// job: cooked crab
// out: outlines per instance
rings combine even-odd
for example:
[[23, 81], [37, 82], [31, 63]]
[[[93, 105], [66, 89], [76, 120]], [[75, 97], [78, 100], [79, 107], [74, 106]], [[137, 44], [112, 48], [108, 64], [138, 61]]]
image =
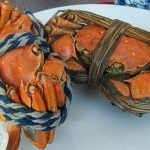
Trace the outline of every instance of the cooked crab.
[[[58, 108], [63, 106], [65, 102], [65, 95], [63, 89], [63, 85], [62, 85], [65, 81], [67, 77], [65, 71], [63, 62], [51, 56], [45, 57], [43, 52], [37, 44], [30, 44], [32, 45], [27, 45], [23, 47], [16, 48], [4, 53], [5, 54], [0, 54], [0, 78], [6, 86], [7, 90], [6, 92], [9, 98], [10, 98], [16, 102], [26, 106], [40, 112], [50, 111], [54, 113], [58, 111]], [[1, 18], [0, 19], [0, 40], [11, 34], [23, 32], [30, 32], [34, 34], [34, 31], [32, 22], [28, 16], [22, 13], [17, 9], [13, 9], [12, 5], [7, 2], [3, 2], [5, 3], [0, 3]], [[38, 147], [38, 148], [43, 149], [46, 147], [47, 143], [52, 143], [54, 136], [54, 129], [48, 132], [44, 131], [36, 131], [36, 139], [34, 140], [29, 137], [31, 141], [31, 143]], [[21, 127], [9, 123], [8, 126], [9, 140], [7, 148], [9, 150], [15, 150], [18, 148], [20, 139]], [[2, 116], [0, 120], [5, 120]]]
[[[108, 29], [105, 27], [109, 26], [105, 24], [104, 27], [98, 20], [100, 16], [87, 12], [68, 10], [53, 16], [48, 22], [45, 26], [50, 45], [53, 51], [60, 55], [67, 63], [71, 73], [74, 81], [79, 82], [83, 81], [88, 82], [84, 78], [85, 76], [87, 80], [89, 68], [92, 60], [91, 59], [93, 55], [95, 50], [100, 47], [102, 41]], [[132, 100], [140, 100], [149, 99], [150, 92], [149, 88], [149, 81], [150, 77], [148, 71], [150, 67], [150, 45], [143, 41], [130, 37], [123, 34], [118, 44], [109, 58], [103, 76], [100, 81], [103, 85], [110, 93], [115, 95], [119, 94]]]

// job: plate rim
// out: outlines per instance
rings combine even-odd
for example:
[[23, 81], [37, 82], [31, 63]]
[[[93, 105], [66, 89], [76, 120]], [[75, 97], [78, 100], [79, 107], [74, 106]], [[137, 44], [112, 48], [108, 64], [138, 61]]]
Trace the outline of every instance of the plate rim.
[[78, 4], [76, 5], [68, 5], [62, 6], [51, 8], [45, 9], [34, 13], [34, 15], [37, 15], [39, 13], [43, 13], [45, 11], [58, 9], [62, 10], [67, 7], [71, 7], [86, 6], [97, 6], [95, 7], [99, 6], [102, 7], [100, 6], [109, 7], [121, 7], [127, 9], [133, 9], [143, 11], [149, 13], [150, 13], [150, 11], [148, 10], [136, 7], [133, 7], [125, 5], [121, 5], [109, 4]]

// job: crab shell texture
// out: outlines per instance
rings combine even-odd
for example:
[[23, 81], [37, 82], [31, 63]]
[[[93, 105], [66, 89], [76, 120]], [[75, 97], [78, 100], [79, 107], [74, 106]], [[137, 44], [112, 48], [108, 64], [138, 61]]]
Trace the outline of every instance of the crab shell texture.
[[[6, 90], [7, 96], [17, 103], [24, 105], [37, 111], [43, 112], [48, 111], [55, 113], [64, 105], [66, 97], [64, 91], [63, 85], [65, 81], [66, 81], [68, 77], [65, 71], [64, 64], [63, 62], [49, 55], [49, 56], [45, 57], [44, 53], [40, 49], [40, 47], [36, 44], [27, 45], [22, 47], [16, 48], [4, 53], [4, 54], [0, 55], [0, 78], [2, 82], [6, 85]], [[17, 8], [13, 9], [12, 5], [7, 2], [3, 2], [5, 3], [0, 3], [0, 16], [1, 14], [0, 23], [0, 40], [11, 34], [26, 32], [30, 32], [35, 34], [32, 22], [29, 17], [25, 14], [21, 13]], [[31, 142], [33, 144], [40, 149], [44, 149], [48, 143], [52, 143], [54, 136], [55, 131], [54, 129], [50, 131], [35, 131], [36, 139], [31, 139], [29, 133], [25, 132], [27, 137]], [[8, 126], [9, 140], [7, 150], [14, 150], [18, 149], [19, 144], [20, 140], [21, 126], [16, 126], [9, 122]], [[1, 117], [1, 120], [5, 120], [5, 118]]]
[[[107, 31], [107, 28], [97, 23], [96, 21], [88, 19], [88, 14], [91, 18], [92, 14], [86, 12], [86, 15], [83, 16], [83, 12], [80, 17], [80, 13], [75, 13], [78, 11], [70, 11], [66, 12], [62, 13], [63, 14], [58, 14], [52, 17], [45, 26], [47, 33], [47, 37], [49, 40], [50, 46], [52, 50], [61, 56], [67, 63], [69, 69], [71, 73], [74, 73], [74, 75], [84, 74], [88, 75], [89, 68], [91, 61], [90, 59], [94, 51], [101, 42], [104, 36]], [[150, 80], [150, 75], [149, 71], [150, 63], [150, 44], [144, 42], [134, 38], [124, 35], [123, 35], [120, 40], [117, 46], [113, 51], [112, 55], [109, 57], [105, 71], [101, 80], [103, 87], [107, 89], [106, 91], [113, 95], [118, 95], [128, 98], [125, 100], [130, 101], [131, 99], [134, 104], [134, 100], [139, 103], [146, 100], [150, 100], [150, 85], [148, 81]], [[144, 110], [141, 112], [137, 109], [138, 113], [143, 113]], [[148, 107], [148, 113], [150, 109]]]

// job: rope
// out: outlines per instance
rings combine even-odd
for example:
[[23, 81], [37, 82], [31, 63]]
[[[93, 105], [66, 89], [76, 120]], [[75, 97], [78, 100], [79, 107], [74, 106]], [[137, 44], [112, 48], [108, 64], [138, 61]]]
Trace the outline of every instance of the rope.
[[43, 37], [44, 37], [44, 28], [42, 23], [36, 18], [34, 16], [30, 11], [25, 11], [25, 14], [28, 15], [28, 16], [31, 20], [33, 25], [33, 29], [34, 29], [36, 35]]
[[46, 40], [39, 36], [33, 34], [29, 32], [25, 32], [27, 33], [18, 33], [9, 35], [6, 37], [0, 40], [0, 55], [4, 54], [4, 53], [13, 49], [34, 43], [38, 44], [43, 52], [48, 53], [49, 53], [49, 46]]
[[[65, 121], [68, 114], [69, 107], [71, 103], [72, 95], [71, 89], [71, 85], [69, 77], [67, 75], [67, 80], [63, 83], [64, 91], [64, 92], [66, 96], [65, 105], [59, 109], [57, 113], [53, 113], [48, 111], [46, 112], [39, 112], [27, 107], [20, 104], [16, 103], [7, 96], [5, 91], [5, 86], [1, 80], [0, 81], [0, 113], [5, 117], [6, 121], [9, 121], [15, 124], [15, 125], [19, 125], [23, 127], [29, 127], [33, 129], [44, 131], [49, 131], [57, 126], [61, 124]], [[0, 40], [0, 55], [4, 54], [6, 52], [16, 48], [35, 43], [39, 45], [41, 50], [45, 53], [47, 53], [51, 55], [56, 58], [60, 59], [57, 55], [53, 53], [49, 50], [49, 46], [46, 40], [44, 39], [43, 38], [44, 34], [43, 25], [29, 12], [25, 12], [30, 18], [32, 21], [35, 34], [29, 33], [18, 33], [10, 35]]]
[[127, 29], [128, 27], [129, 29], [130, 24], [123, 22], [119, 20], [114, 20], [113, 22], [104, 36], [104, 37], [100, 43], [98, 45], [96, 50], [95, 50], [91, 59], [92, 61], [90, 66], [88, 80], [89, 80], [89, 84], [95, 86], [99, 85], [101, 78], [105, 70], [108, 60], [112, 53], [113, 52], [120, 41], [121, 36], [122, 36]]
[[44, 131], [48, 131], [63, 123], [66, 119], [68, 112], [69, 107], [70, 105], [70, 101], [72, 98], [71, 92], [70, 89], [70, 82], [68, 79], [68, 82], [65, 82], [64, 91], [66, 95], [66, 101], [64, 106], [60, 108], [58, 112], [57, 113], [47, 112], [38, 112], [32, 109], [26, 107], [20, 104], [16, 103], [12, 100], [7, 97], [4, 89], [1, 85], [0, 88], [0, 113], [4, 116], [6, 120], [11, 122], [15, 124], [16, 125], [20, 125], [24, 127], [29, 127], [33, 129]]

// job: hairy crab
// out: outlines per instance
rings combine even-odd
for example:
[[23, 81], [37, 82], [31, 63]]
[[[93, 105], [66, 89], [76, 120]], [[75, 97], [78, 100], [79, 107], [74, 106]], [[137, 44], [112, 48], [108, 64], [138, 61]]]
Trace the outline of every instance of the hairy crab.
[[[0, 53], [0, 78], [2, 82], [6, 85], [6, 90], [7, 96], [17, 103], [19, 103], [25, 106], [33, 109], [40, 112], [51, 111], [49, 112], [55, 113], [64, 105], [66, 97], [65, 95], [63, 86], [65, 81], [69, 79], [65, 71], [64, 63], [60, 60], [50, 55], [46, 56], [37, 43], [27, 45], [23, 46], [12, 49], [6, 52]], [[12, 34], [28, 32], [29, 33], [36, 34], [30, 17], [25, 14], [21, 13], [18, 9], [13, 9], [12, 5], [7, 2], [3, 2], [5, 3], [0, 3], [1, 18], [0, 19], [0, 38], [1, 40], [6, 37]], [[35, 131], [36, 139], [31, 139], [29, 133], [24, 129], [26, 135], [29, 140], [36, 146], [40, 149], [44, 149], [48, 143], [52, 143], [54, 136], [55, 129], [53, 129], [50, 131], [41, 131], [37, 130]], [[18, 149], [19, 144], [20, 140], [21, 126], [17, 126], [12, 123], [7, 123], [7, 129], [9, 136], [9, 141], [7, 146], [7, 150], [14, 150]], [[1, 120], [5, 120], [5, 118], [1, 116]], [[40, 24], [37, 25], [40, 27]]]
[[[130, 26], [129, 26], [123, 35], [119, 38], [113, 41], [117, 41], [119, 42], [115, 45], [111, 54], [107, 59], [105, 69], [97, 84], [112, 101], [112, 103], [117, 105], [125, 111], [129, 111], [137, 115], [140, 115], [147, 112], [150, 112], [149, 98], [150, 96], [149, 84], [150, 76], [149, 70], [150, 64], [150, 33], [146, 31]], [[73, 81], [80, 83], [87, 83], [91, 64], [94, 56], [98, 50], [102, 45], [106, 44], [104, 48], [107, 46], [107, 38], [104, 42], [106, 35], [109, 31], [108, 28], [114, 23], [111, 19], [88, 12], [85, 11], [67, 10], [65, 11], [59, 11], [49, 20], [45, 26], [45, 28], [51, 49], [63, 58], [66, 62], [70, 71]], [[98, 60], [100, 64], [100, 62], [104, 57]]]

